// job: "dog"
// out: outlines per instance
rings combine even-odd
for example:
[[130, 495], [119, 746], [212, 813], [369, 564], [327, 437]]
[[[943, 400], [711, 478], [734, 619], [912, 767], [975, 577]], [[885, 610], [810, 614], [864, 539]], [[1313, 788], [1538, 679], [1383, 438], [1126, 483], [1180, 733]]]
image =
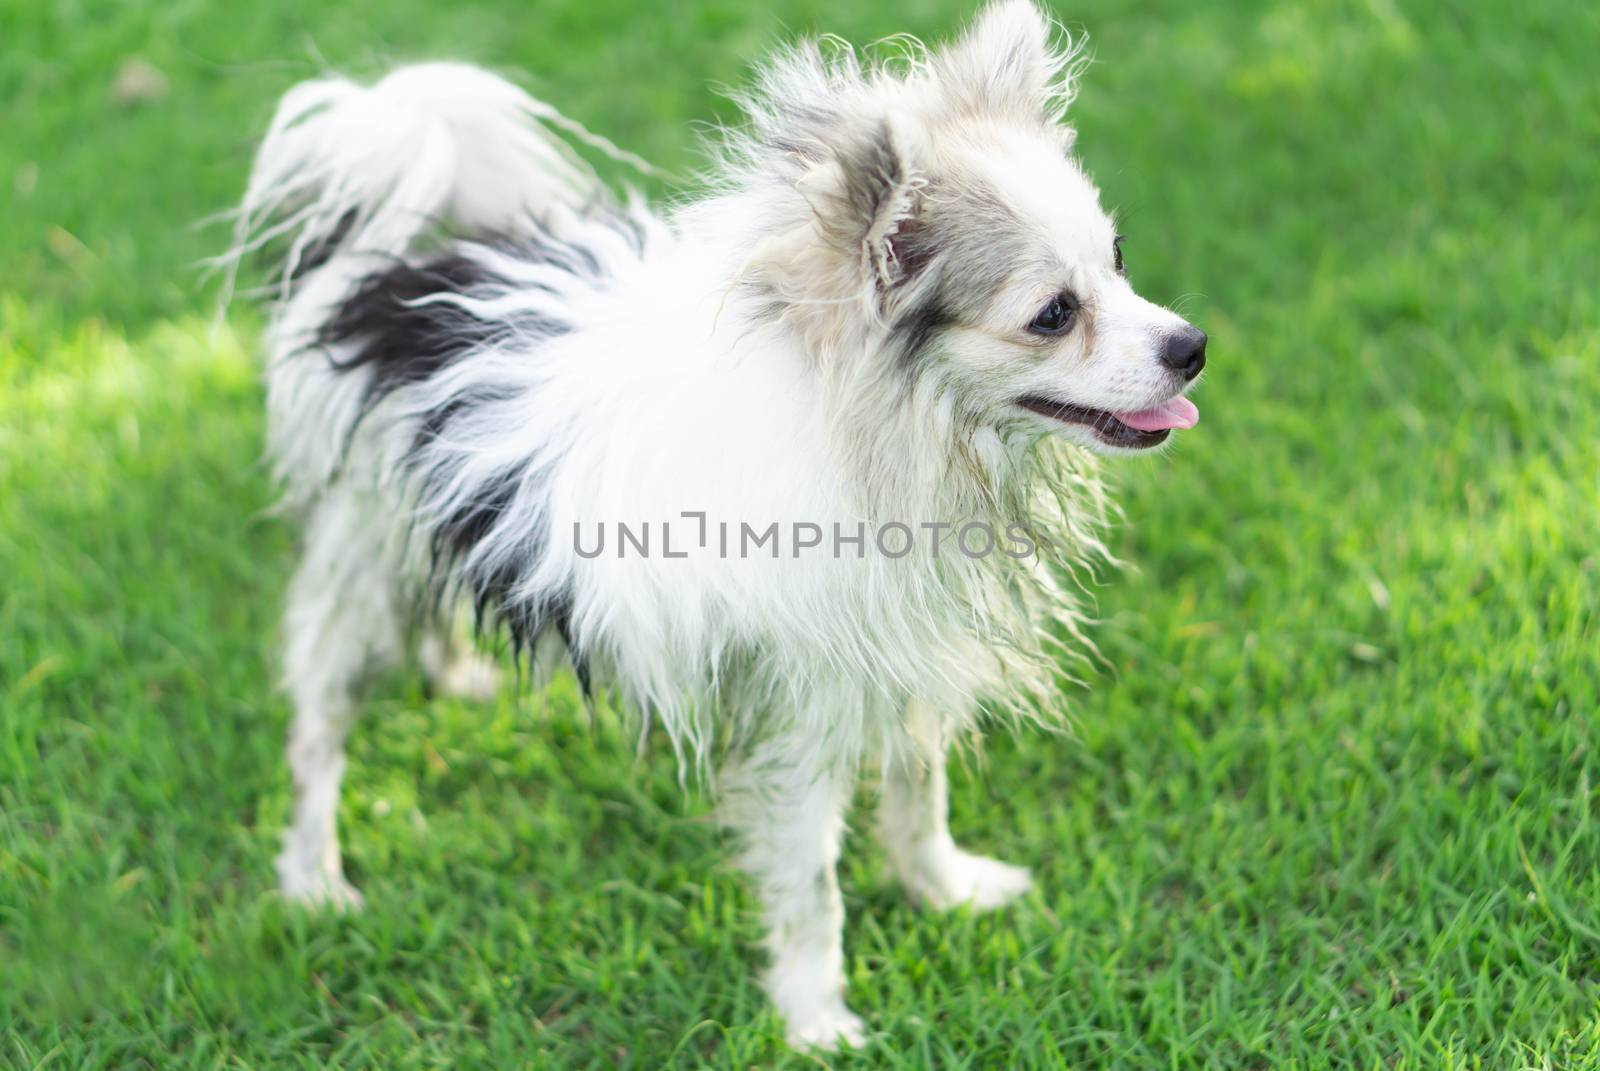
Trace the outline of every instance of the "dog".
[[369, 87], [333, 76], [296, 86], [282, 99], [258, 152], [228, 259], [275, 254], [266, 345], [270, 460], [305, 536], [285, 615], [284, 680], [294, 711], [287, 752], [296, 798], [278, 869], [283, 894], [315, 905], [358, 905], [341, 865], [335, 821], [347, 737], [366, 679], [415, 655], [433, 681], [466, 692], [494, 691], [494, 668], [472, 645], [463, 618], [542, 667], [565, 653], [585, 690], [638, 712], [711, 787], [765, 912], [766, 988], [794, 1046], [862, 1045], [867, 1030], [846, 1004], [837, 862], [848, 803], [863, 769], [881, 777], [880, 821], [891, 866], [911, 896], [931, 908], [1001, 906], [1029, 889], [1029, 871], [961, 850], [947, 829], [945, 753], [984, 721], [1055, 718], [1065, 665], [1086, 651], [1078, 576], [1110, 558], [1100, 536], [1109, 508], [1096, 455], [1147, 452], [1199, 418], [1187, 394], [1205, 364], [1206, 335], [1129, 286], [1116, 227], [1077, 161], [1067, 116], [1083, 52], [1027, 0], [1001, 0], [941, 49], [895, 38], [861, 54], [828, 37], [777, 51], [738, 100], [744, 121], [716, 137], [705, 182], [666, 212], [604, 184], [573, 143], [639, 167], [649, 166], [492, 73], [448, 62], [400, 68]]

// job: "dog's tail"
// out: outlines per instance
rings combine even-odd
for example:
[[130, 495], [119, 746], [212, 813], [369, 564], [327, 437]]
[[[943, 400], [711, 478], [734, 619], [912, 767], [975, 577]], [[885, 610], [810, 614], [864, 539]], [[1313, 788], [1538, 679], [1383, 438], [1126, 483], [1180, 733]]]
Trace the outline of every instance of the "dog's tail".
[[283, 96], [257, 154], [246, 194], [236, 215], [233, 247], [218, 262], [227, 269], [229, 295], [239, 260], [261, 249], [281, 249], [280, 297], [287, 297], [295, 280], [344, 252], [398, 256], [439, 235], [517, 236], [535, 225], [533, 220], [556, 204], [579, 208], [610, 197], [609, 191], [561, 134], [641, 170], [653, 171], [644, 161], [621, 150], [500, 77], [465, 64], [433, 63], [399, 68], [369, 88], [339, 77], [303, 82]]

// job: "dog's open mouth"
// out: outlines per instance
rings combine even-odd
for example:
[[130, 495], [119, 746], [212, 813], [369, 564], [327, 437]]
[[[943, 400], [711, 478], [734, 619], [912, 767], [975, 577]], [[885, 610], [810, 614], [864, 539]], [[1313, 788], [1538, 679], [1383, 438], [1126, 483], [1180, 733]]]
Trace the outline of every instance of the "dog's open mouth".
[[1128, 449], [1146, 449], [1157, 445], [1166, 440], [1172, 430], [1192, 428], [1198, 421], [1198, 408], [1190, 401], [1180, 395], [1155, 407], [1137, 411], [1119, 411], [1099, 410], [1036, 396], [1025, 396], [1017, 401], [1020, 406], [1058, 422], [1080, 425], [1089, 428], [1100, 441], [1108, 445]]

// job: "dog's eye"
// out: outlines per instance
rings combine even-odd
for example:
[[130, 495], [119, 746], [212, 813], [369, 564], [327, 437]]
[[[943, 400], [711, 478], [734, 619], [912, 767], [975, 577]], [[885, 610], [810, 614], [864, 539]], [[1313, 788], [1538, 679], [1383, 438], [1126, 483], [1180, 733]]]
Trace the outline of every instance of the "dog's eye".
[[1125, 236], [1119, 234], [1114, 237], [1113, 247], [1114, 265], [1115, 271], [1120, 275], [1125, 273], [1125, 268], [1122, 247]]
[[1063, 293], [1055, 297], [1039, 313], [1029, 325], [1029, 330], [1036, 334], [1048, 336], [1060, 335], [1071, 327], [1078, 304], [1071, 295]]

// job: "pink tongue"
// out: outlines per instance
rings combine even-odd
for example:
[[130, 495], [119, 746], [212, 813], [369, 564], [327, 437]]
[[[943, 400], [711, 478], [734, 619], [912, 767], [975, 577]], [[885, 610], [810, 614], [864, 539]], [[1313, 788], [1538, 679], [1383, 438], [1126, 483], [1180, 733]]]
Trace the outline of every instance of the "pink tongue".
[[1176, 397], [1156, 407], [1134, 412], [1112, 412], [1116, 419], [1134, 429], [1147, 432], [1171, 429], [1187, 429], [1195, 426], [1199, 418], [1199, 411], [1193, 403], [1184, 397]]

